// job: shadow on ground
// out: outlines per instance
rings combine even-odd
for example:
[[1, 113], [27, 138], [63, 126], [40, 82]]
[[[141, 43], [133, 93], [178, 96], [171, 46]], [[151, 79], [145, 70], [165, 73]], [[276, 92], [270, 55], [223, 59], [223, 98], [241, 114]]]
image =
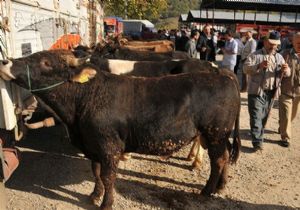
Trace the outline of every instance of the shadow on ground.
[[[76, 191], [69, 190], [65, 185], [71, 185], [80, 184], [86, 181], [93, 182], [93, 177], [90, 168], [90, 161], [87, 160], [77, 155], [78, 151], [71, 146], [69, 142], [61, 141], [61, 131], [55, 129], [61, 128], [54, 128], [50, 129], [43, 129], [30, 132], [27, 139], [18, 144], [24, 148], [29, 148], [37, 151], [23, 151], [20, 165], [11, 178], [6, 184], [7, 188], [25, 192], [29, 192], [52, 200], [61, 201], [75, 205], [84, 209], [98, 209], [89, 203], [88, 198], [88, 193], [81, 193], [80, 190]], [[134, 178], [142, 178], [146, 182], [142, 182], [135, 180], [129, 180], [122, 177], [117, 179], [116, 186], [116, 192], [125, 199], [163, 209], [193, 209], [197, 210], [212, 209], [228, 209], [232, 210], [239, 209], [290, 210], [294, 208], [279, 205], [257, 204], [234, 200], [230, 198], [215, 197], [209, 198], [202, 198], [199, 193], [204, 186], [198, 183], [188, 183], [168, 177], [156, 176], [150, 175], [136, 171], [120, 169], [119, 175]], [[172, 157], [169, 162], [161, 161], [158, 162], [178, 167], [189, 167], [176, 163], [172, 162]], [[168, 187], [162, 187], [152, 183], [153, 180], [162, 181], [168, 183]], [[187, 187], [187, 190], [171, 188], [176, 185], [181, 185]], [[144, 160], [153, 160], [148, 157], [135, 157], [133, 158]], [[89, 189], [85, 191], [91, 192], [93, 185], [88, 185]], [[115, 206], [118, 206], [116, 199]]]

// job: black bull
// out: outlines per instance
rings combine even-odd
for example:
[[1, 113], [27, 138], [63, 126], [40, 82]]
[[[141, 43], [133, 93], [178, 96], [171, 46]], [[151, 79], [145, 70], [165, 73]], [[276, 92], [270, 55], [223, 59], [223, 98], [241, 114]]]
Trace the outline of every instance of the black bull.
[[[115, 75], [87, 67], [70, 68], [59, 54], [54, 52], [43, 51], [23, 58], [0, 62], [0, 75], [7, 80], [12, 79], [16, 84], [31, 90], [45, 88], [34, 93], [44, 100], [60, 117], [68, 126], [72, 142], [93, 162], [92, 166], [96, 182], [94, 190], [91, 196], [94, 201], [104, 194], [101, 209], [111, 209], [113, 201], [113, 191], [119, 159], [123, 152], [132, 152], [155, 155], [170, 155], [189, 143], [200, 134], [205, 141], [210, 159], [211, 169], [210, 177], [201, 194], [209, 195], [223, 189], [227, 181], [228, 163], [237, 161], [239, 153], [240, 143], [238, 131], [240, 104], [240, 97], [237, 85], [233, 79], [227, 75], [200, 72], [168, 76], [156, 78], [133, 78]], [[229, 143], [229, 137], [235, 124], [233, 144]], [[86, 81], [96, 73], [96, 77], [83, 84], [76, 83]], [[55, 84], [61, 84], [51, 88], [47, 88]]]

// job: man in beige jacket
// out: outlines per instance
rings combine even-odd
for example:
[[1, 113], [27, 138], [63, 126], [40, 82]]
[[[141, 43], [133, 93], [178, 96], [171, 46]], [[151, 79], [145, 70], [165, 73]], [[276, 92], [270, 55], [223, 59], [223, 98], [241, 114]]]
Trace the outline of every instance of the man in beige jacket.
[[249, 76], [248, 93], [248, 109], [250, 118], [250, 122], [252, 142], [255, 151], [262, 149], [263, 143], [264, 126], [266, 123], [269, 108], [271, 101], [279, 82], [278, 82], [281, 74], [284, 74], [284, 76], [290, 76], [290, 69], [288, 65], [280, 54], [276, 52], [277, 48], [280, 43], [280, 34], [276, 31], [270, 33], [264, 41], [264, 47], [260, 50], [258, 50], [248, 56], [245, 62], [243, 70]]
[[282, 54], [291, 69], [291, 76], [283, 79], [281, 85], [281, 94], [279, 98], [279, 122], [280, 126], [279, 130], [281, 135], [281, 145], [285, 147], [289, 147], [289, 142], [292, 137], [292, 122], [295, 118], [300, 105], [300, 46], [300, 32], [294, 34], [292, 41], [293, 47], [292, 49], [288, 49], [282, 52]]
[[[253, 33], [256, 31], [252, 30], [250, 30], [246, 32], [245, 36], [247, 40], [247, 41], [244, 47], [242, 52], [241, 57], [242, 67], [245, 62], [247, 58], [250, 54], [255, 52], [256, 51], [257, 43], [255, 39], [253, 39]], [[241, 92], [246, 92], [247, 90], [247, 78], [245, 73], [242, 73], [242, 83]]]

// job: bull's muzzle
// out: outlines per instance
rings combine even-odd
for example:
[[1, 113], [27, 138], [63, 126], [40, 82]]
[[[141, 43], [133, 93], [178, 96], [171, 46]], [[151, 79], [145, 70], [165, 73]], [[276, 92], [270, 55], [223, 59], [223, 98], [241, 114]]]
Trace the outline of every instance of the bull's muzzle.
[[11, 68], [13, 64], [12, 61], [8, 60], [3, 60], [1, 61], [0, 62], [0, 75], [3, 79], [8, 81], [14, 79], [15, 79], [15, 77], [11, 72]]

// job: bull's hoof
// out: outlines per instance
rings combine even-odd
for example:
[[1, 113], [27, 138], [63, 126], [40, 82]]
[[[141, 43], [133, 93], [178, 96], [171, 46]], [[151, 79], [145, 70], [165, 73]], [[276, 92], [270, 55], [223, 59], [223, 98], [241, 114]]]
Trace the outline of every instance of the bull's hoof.
[[206, 197], [211, 197], [213, 193], [214, 192], [210, 192], [212, 191], [206, 189], [205, 187], [201, 192], [200, 195]]
[[97, 195], [94, 193], [92, 193], [89, 197], [90, 200], [93, 205], [99, 206], [101, 199], [101, 195]]
[[225, 187], [221, 188], [217, 188], [216, 191], [217, 194], [223, 194], [221, 193], [225, 191]]
[[126, 161], [130, 159], [131, 159], [131, 153], [123, 153], [125, 154], [121, 155], [120, 160], [122, 161]]
[[223, 192], [225, 190], [226, 182], [222, 182], [218, 184], [216, 189], [216, 193], [218, 193], [218, 194]]
[[188, 161], [194, 161], [195, 157], [194, 155], [190, 155], [185, 159]]
[[106, 207], [102, 206], [104, 207], [100, 206], [100, 210], [112, 210], [112, 207]]
[[168, 160], [171, 156], [169, 155], [167, 156], [160, 156], [160, 160], [164, 161]]
[[201, 167], [201, 162], [197, 161], [194, 161], [192, 164], [192, 170], [195, 171], [200, 171]]

